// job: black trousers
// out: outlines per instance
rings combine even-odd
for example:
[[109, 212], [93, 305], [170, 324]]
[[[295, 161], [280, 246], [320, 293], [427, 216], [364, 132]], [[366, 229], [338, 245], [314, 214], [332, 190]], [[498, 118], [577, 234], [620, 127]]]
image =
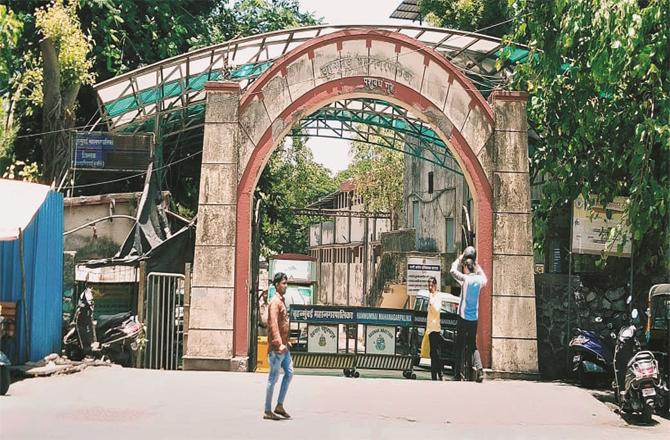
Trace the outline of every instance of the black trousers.
[[429, 334], [430, 351], [431, 365], [431, 376], [432, 380], [442, 379], [443, 374], [443, 365], [440, 354], [440, 350], [444, 341], [440, 332], [435, 331], [430, 333]]
[[454, 369], [454, 378], [458, 380], [463, 379], [463, 374], [470, 373], [466, 371], [462, 371], [463, 365], [465, 360], [469, 359], [471, 360], [476, 347], [477, 321], [469, 321], [464, 319], [459, 316], [458, 320], [457, 329], [456, 354]]

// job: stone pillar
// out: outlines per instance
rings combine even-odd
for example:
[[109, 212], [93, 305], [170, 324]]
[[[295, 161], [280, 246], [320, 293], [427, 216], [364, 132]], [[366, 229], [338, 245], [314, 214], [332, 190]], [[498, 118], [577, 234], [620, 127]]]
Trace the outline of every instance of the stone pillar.
[[534, 287], [534, 270], [528, 151], [528, 131], [526, 111], [527, 94], [522, 92], [495, 92], [490, 96], [495, 118], [493, 172], [494, 226], [493, 237], [492, 350], [492, 369], [496, 371], [518, 373], [538, 373], [536, 315]]
[[234, 358], [233, 346], [233, 327], [235, 258], [237, 188], [238, 184], [238, 155], [240, 86], [234, 82], [207, 82], [204, 87], [207, 93], [196, 238], [190, 309], [190, 318], [187, 349], [184, 359], [184, 369], [229, 370], [246, 370], [246, 361]]

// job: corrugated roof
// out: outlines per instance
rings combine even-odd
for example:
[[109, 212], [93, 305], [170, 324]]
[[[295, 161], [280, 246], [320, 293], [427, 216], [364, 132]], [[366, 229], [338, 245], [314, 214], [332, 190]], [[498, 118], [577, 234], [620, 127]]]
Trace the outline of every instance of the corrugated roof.
[[414, 21], [420, 21], [421, 17], [420, 8], [418, 4], [418, 0], [403, 0], [390, 16], [390, 18], [398, 19], [402, 19]]

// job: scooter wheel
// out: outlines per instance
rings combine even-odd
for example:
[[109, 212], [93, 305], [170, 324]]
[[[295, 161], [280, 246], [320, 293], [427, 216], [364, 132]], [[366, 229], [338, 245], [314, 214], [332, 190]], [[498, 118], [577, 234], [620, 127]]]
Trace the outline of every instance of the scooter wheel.
[[415, 373], [411, 373], [409, 377], [410, 379], [415, 380], [417, 377]]
[[358, 371], [354, 371], [353, 376], [354, 378], [358, 378], [360, 377], [360, 373]]
[[652, 422], [652, 415], [654, 411], [653, 407], [646, 405], [644, 405], [642, 409], [642, 418], [643, 422], [648, 424]]
[[344, 368], [346, 369], [343, 369], [343, 373], [345, 376], [346, 377], [350, 377], [350, 370], [348, 368]]
[[9, 367], [7, 366], [4, 366], [0, 367], [0, 395], [5, 395], [7, 392], [11, 383]]

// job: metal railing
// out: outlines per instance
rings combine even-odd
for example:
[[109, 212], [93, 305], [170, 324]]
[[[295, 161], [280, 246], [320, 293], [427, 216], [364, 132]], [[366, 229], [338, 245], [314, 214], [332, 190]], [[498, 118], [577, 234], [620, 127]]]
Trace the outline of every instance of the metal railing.
[[150, 369], [178, 370], [182, 365], [182, 361], [184, 342], [184, 297], [185, 275], [177, 274], [152, 272], [147, 275], [144, 308], [147, 343], [143, 355], [142, 367]]

